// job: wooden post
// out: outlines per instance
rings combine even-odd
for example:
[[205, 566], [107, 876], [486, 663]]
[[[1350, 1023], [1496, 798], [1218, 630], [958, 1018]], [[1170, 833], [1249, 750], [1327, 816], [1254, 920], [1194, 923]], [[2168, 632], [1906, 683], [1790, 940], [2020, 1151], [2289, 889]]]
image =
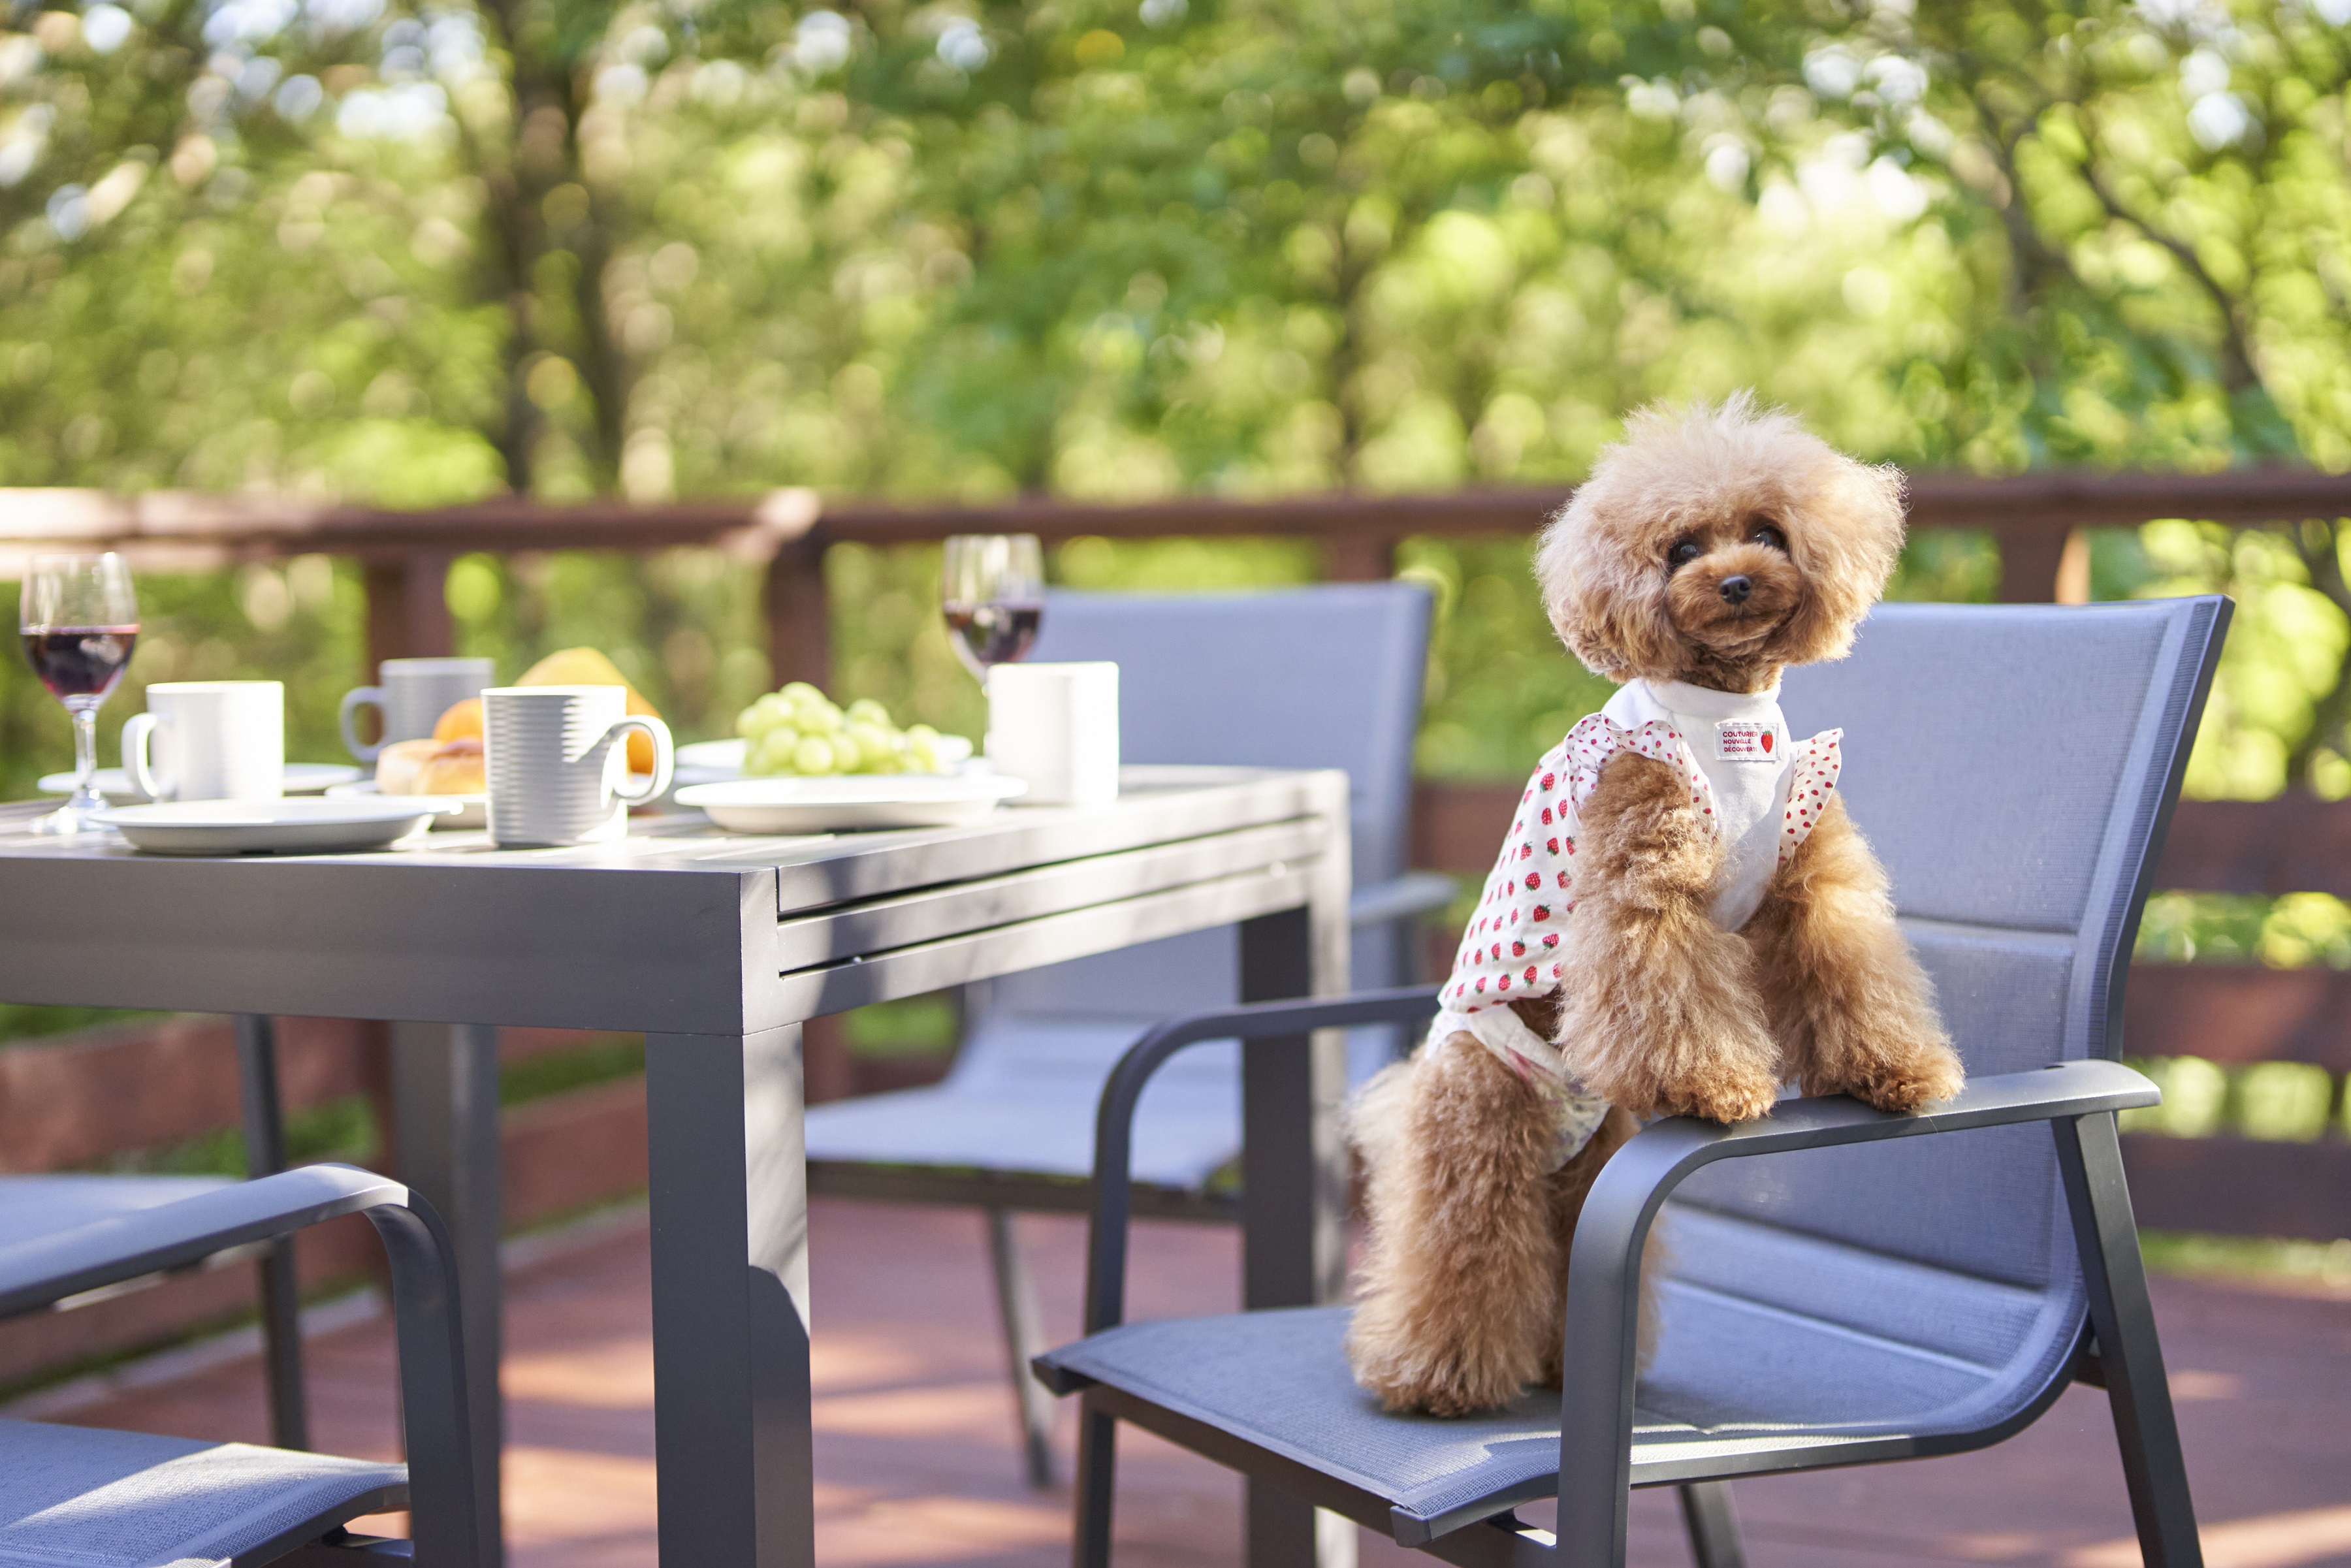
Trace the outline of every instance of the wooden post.
[[[2001, 565], [1998, 601], [2006, 603], [2044, 603], [2061, 601], [2058, 589], [2072, 534], [2051, 521], [1995, 525], [1991, 529], [1999, 549]], [[2082, 576], [2086, 597], [2086, 555], [2082, 558]]]
[[389, 658], [445, 656], [454, 651], [454, 629], [445, 597], [446, 574], [453, 557], [434, 552], [366, 562], [363, 570], [367, 605], [368, 679], [372, 679], [381, 662]]
[[768, 565], [764, 597], [773, 686], [800, 679], [822, 688], [829, 686], [831, 665], [831, 634], [823, 571], [823, 545], [798, 539], [780, 548]]
[[1325, 578], [1332, 581], [1376, 581], [1390, 579], [1395, 575], [1396, 537], [1366, 531], [1333, 535], [1325, 543]]

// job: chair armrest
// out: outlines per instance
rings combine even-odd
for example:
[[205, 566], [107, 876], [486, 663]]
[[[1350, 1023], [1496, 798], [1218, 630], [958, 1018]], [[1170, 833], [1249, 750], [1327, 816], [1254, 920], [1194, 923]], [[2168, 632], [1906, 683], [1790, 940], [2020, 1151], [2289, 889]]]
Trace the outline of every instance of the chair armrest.
[[189, 1265], [225, 1249], [280, 1237], [346, 1214], [364, 1213], [385, 1246], [391, 1270], [417, 1561], [475, 1568], [493, 1560], [477, 1521], [454, 1261], [441, 1220], [422, 1198], [399, 1183], [353, 1166], [313, 1165], [120, 1215], [0, 1249], [0, 1313], [26, 1311], [110, 1283]]
[[1423, 1019], [1438, 1010], [1435, 987], [1369, 992], [1342, 998], [1312, 998], [1257, 1004], [1175, 1019], [1148, 1030], [1121, 1057], [1106, 1082], [1098, 1107], [1084, 1329], [1089, 1335], [1122, 1322], [1128, 1225], [1131, 1215], [1132, 1124], [1141, 1095], [1152, 1076], [1179, 1051], [1210, 1040], [1298, 1038], [1318, 1030]]
[[319, 1165], [220, 1188], [0, 1248], [0, 1315], [12, 1315], [112, 1283], [193, 1265], [215, 1252], [282, 1236], [331, 1218], [388, 1204], [407, 1205], [407, 1188], [381, 1176], [346, 1166]]
[[1412, 872], [1392, 880], [1355, 889], [1350, 897], [1349, 924], [1355, 929], [1382, 925], [1443, 909], [1458, 894], [1454, 880], [1435, 872]]
[[1660, 1121], [1644, 1129], [1613, 1155], [1593, 1185], [1576, 1226], [1568, 1274], [1562, 1427], [1561, 1509], [1624, 1511], [1629, 1477], [1640, 1260], [1649, 1228], [1661, 1204], [1689, 1175], [1718, 1159], [1882, 1141], [1994, 1126], [2077, 1118], [2159, 1103], [2160, 1092], [2146, 1077], [2117, 1062], [2095, 1059], [1973, 1080], [1955, 1097], [1915, 1114], [1885, 1113], [1843, 1095], [1781, 1102], [1767, 1117], [1727, 1127], [1684, 1117]]

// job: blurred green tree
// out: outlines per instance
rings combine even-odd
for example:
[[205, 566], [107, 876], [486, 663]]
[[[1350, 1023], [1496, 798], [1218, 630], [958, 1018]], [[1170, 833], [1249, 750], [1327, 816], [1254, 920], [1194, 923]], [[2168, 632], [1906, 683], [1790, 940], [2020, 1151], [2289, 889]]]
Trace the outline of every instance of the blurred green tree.
[[[49, 10], [19, 0], [0, 42], [0, 482], [291, 490], [422, 505], [511, 488], [551, 498], [737, 492], [789, 483], [913, 498], [1421, 489], [1575, 476], [1639, 402], [1756, 386], [1853, 451], [1923, 468], [2351, 461], [2344, 104], [2351, 0], [1903, 4], [1896, 0], [1455, 0], [870, 1], [836, 9], [770, 0], [129, 0]], [[2221, 585], [2248, 606], [2190, 780], [2199, 793], [2351, 792], [2351, 608], [2336, 519], [2249, 537], [2185, 522], [2096, 541], [2093, 583], [2105, 594]], [[517, 665], [568, 641], [599, 641], [692, 733], [715, 733], [765, 679], [747, 582], [719, 563], [466, 560], [450, 580], [462, 640]], [[1603, 693], [1550, 642], [1516, 547], [1415, 542], [1406, 563], [1445, 591], [1424, 767], [1503, 774]], [[839, 556], [843, 691], [967, 727], [972, 700], [931, 626], [927, 554]], [[1280, 581], [1313, 570], [1294, 550], [1118, 550], [1092, 541], [1060, 553], [1070, 581]], [[1896, 591], [1980, 598], [1993, 573], [1985, 540], [1918, 540]], [[355, 674], [356, 630], [323, 619], [298, 651], [329, 687]], [[230, 644], [247, 594], [215, 594]]]

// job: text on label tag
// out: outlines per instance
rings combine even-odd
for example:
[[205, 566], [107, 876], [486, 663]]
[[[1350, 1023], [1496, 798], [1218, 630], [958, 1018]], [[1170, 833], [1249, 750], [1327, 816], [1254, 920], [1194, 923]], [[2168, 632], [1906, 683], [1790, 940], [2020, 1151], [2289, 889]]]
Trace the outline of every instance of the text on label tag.
[[1752, 719], [1722, 719], [1716, 724], [1718, 760], [1767, 763], [1778, 761], [1781, 747], [1774, 725]]

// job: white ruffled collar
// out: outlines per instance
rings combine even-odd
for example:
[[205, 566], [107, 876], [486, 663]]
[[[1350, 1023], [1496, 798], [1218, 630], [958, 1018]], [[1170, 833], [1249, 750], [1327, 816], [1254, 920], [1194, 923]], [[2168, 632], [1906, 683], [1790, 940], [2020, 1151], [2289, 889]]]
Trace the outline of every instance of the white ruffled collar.
[[1677, 681], [1643, 680], [1639, 682], [1656, 704], [1670, 712], [1712, 720], [1731, 718], [1776, 719], [1779, 716], [1780, 682], [1776, 681], [1765, 690], [1752, 694], [1728, 693]]

